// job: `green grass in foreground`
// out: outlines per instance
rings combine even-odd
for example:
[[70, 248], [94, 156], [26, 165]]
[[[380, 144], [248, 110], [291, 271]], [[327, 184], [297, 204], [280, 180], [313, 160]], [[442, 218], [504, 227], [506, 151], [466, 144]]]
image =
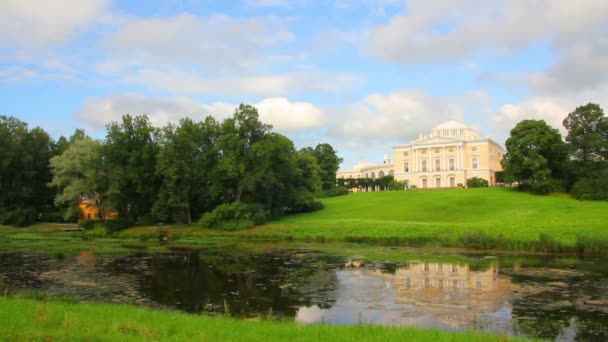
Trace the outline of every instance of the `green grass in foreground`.
[[241, 236], [258, 237], [269, 237], [322, 240], [342, 240], [360, 242], [374, 242], [390, 244], [451, 246], [548, 251], [575, 250], [586, 252], [608, 252], [608, 202], [577, 201], [564, 195], [538, 196], [520, 192], [507, 188], [426, 190], [356, 193], [345, 196], [322, 199], [327, 208], [319, 212], [289, 216], [275, 223], [240, 232]]
[[366, 325], [346, 326], [311, 325], [263, 320], [251, 321], [191, 315], [179, 312], [148, 309], [122, 305], [98, 304], [73, 304], [58, 302], [41, 302], [23, 299], [14, 299], [3, 297], [0, 301], [0, 340], [15, 341], [42, 340], [61, 340], [148, 341], [152, 340], [173, 341], [349, 341], [511, 341], [521, 340], [512, 337], [472, 332], [455, 333], [431, 329], [409, 328], [393, 328]]

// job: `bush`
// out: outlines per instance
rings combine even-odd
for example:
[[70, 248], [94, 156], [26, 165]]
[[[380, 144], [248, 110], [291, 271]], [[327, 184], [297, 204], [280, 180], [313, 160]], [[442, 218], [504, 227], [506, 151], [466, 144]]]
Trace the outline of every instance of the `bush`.
[[570, 193], [572, 197], [581, 200], [608, 200], [608, 181], [604, 179], [583, 179], [575, 183], [575, 184], [572, 188]]
[[82, 209], [78, 206], [70, 206], [64, 216], [64, 218], [65, 222], [74, 223], [78, 222], [78, 220], [83, 214], [83, 213]]
[[349, 192], [348, 188], [343, 186], [337, 186], [337, 187], [319, 192], [315, 195], [318, 198], [336, 197], [339, 196], [347, 195]]
[[287, 208], [286, 212], [290, 214], [297, 213], [311, 212], [324, 209], [324, 205], [320, 202], [315, 200], [313, 195], [308, 191], [302, 190], [295, 193], [294, 202]]
[[240, 230], [252, 227], [258, 224], [262, 224], [266, 222], [266, 216], [262, 208], [259, 204], [248, 204], [241, 202], [234, 202], [232, 203], [220, 205], [210, 212], [204, 214], [199, 221], [199, 224], [204, 227], [218, 228], [218, 229], [230, 231]]
[[467, 179], [466, 183], [468, 188], [488, 187], [489, 186], [489, 182], [485, 179], [478, 177], [472, 177], [474, 178]]
[[126, 228], [130, 227], [129, 221], [123, 218], [117, 218], [110, 220], [106, 220], [104, 224], [106, 228], [108, 234], [110, 234], [126, 229]]
[[0, 224], [10, 225], [19, 227], [23, 227], [31, 224], [36, 221], [36, 213], [34, 209], [30, 208], [16, 208], [14, 209], [0, 212]]
[[86, 230], [89, 230], [94, 228], [96, 221], [91, 219], [86, 219], [79, 222], [78, 226]]

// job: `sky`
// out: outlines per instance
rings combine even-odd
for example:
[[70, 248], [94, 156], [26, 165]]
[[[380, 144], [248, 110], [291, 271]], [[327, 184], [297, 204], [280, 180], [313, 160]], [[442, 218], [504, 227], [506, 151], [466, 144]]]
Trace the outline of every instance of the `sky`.
[[210, 114], [220, 120], [231, 115], [240, 102], [256, 106], [261, 119], [293, 140], [297, 148], [329, 142], [344, 160], [342, 167], [350, 167], [359, 161], [380, 162], [385, 154], [392, 155], [391, 146], [408, 142], [446, 120], [458, 120], [476, 128], [502, 145], [517, 122], [526, 119], [541, 119], [563, 132], [562, 121], [575, 107], [592, 102], [606, 108], [608, 96], [608, 0], [516, 0], [504, 1], [452, 0], [317, 0], [130, 0], [61, 0], [47, 1], [1, 0], [0, 5], [0, 115], [13, 116], [46, 130], [55, 138], [81, 128], [94, 137], [104, 138], [107, 123], [120, 120], [123, 114], [147, 115], [156, 127], [188, 116], [199, 121]]

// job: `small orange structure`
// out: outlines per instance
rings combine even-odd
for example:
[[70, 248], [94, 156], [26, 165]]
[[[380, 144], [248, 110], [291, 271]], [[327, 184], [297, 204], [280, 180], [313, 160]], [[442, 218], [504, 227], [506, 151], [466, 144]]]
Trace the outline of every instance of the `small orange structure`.
[[[81, 216], [79, 217], [79, 221], [86, 220], [86, 219], [97, 220], [101, 219], [100, 215], [100, 211], [96, 201], [86, 196], [82, 196], [78, 205], [81, 210]], [[103, 214], [104, 219], [113, 219], [117, 217], [117, 213], [107, 208], [103, 209]]]

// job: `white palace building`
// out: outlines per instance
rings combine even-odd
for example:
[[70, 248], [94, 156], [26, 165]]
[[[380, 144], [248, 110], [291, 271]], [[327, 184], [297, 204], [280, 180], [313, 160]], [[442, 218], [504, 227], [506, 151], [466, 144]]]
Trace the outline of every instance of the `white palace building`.
[[386, 154], [383, 163], [377, 164], [360, 162], [354, 167], [350, 169], [342, 169], [337, 172], [337, 178], [347, 179], [352, 178], [381, 178], [387, 175], [392, 175], [397, 181], [406, 181], [410, 186], [414, 185], [419, 188], [441, 188], [462, 186], [466, 184], [466, 180], [475, 177], [486, 179], [491, 186], [495, 185], [495, 173], [502, 170], [501, 161], [506, 151], [498, 144], [490, 138], [480, 136], [476, 129], [455, 121], [447, 121], [433, 128], [428, 135], [420, 134], [419, 138], [409, 143], [393, 147], [393, 163]]

